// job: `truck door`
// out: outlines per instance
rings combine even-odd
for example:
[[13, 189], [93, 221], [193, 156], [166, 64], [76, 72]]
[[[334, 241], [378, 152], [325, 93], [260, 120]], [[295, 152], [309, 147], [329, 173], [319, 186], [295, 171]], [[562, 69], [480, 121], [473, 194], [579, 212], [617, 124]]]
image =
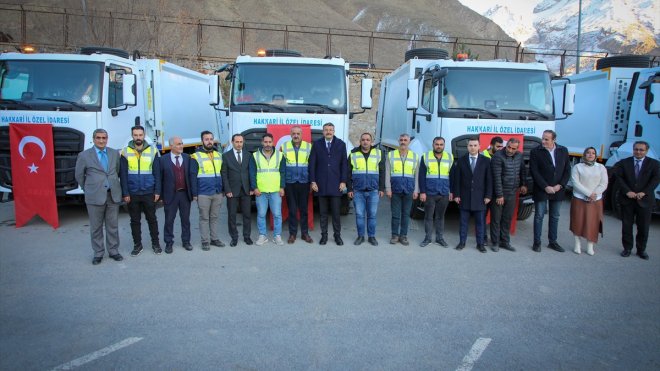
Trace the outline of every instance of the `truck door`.
[[436, 104], [436, 85], [431, 75], [424, 75], [421, 85], [420, 103], [418, 108], [413, 116], [413, 135], [420, 143], [413, 148], [414, 152], [426, 151], [432, 148], [432, 140], [437, 134], [437, 115], [435, 114]]
[[[102, 116], [99, 126], [107, 130], [109, 138], [108, 146], [112, 148], [119, 149], [123, 148], [131, 137], [130, 128], [137, 124], [144, 125], [139, 119], [138, 110], [137, 106], [125, 106], [123, 100], [123, 94], [122, 83], [124, 75], [134, 73], [132, 67], [120, 64], [110, 63], [106, 73], [107, 85], [107, 99], [105, 105], [100, 112]], [[140, 97], [138, 93], [138, 106], [141, 105]]]

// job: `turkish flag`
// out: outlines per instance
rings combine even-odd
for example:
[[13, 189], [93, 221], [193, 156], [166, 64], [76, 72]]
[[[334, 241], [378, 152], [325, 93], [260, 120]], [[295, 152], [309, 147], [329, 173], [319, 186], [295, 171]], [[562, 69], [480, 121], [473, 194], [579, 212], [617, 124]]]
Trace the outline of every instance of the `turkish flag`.
[[58, 228], [59, 224], [55, 188], [55, 179], [52, 124], [22, 124], [10, 123], [10, 132], [11, 162], [16, 225], [17, 228], [23, 226], [36, 215], [40, 216], [54, 228]]
[[[516, 138], [519, 140], [520, 144], [518, 148], [519, 152], [523, 153], [524, 140], [524, 136], [521, 134], [503, 134], [485, 133], [481, 133], [479, 137], [480, 137], [480, 150], [481, 152], [486, 149], [490, 146], [490, 142], [494, 137], [498, 136], [502, 138], [504, 143], [503, 142], [505, 148], [508, 140], [512, 138]], [[513, 216], [511, 223], [510, 232], [513, 235], [515, 235], [517, 223], [519, 192], [516, 192], [516, 204], [514, 209]], [[488, 210], [487, 214], [486, 223], [490, 223], [490, 211]], [[495, 195], [491, 201], [491, 202], [495, 202]]]

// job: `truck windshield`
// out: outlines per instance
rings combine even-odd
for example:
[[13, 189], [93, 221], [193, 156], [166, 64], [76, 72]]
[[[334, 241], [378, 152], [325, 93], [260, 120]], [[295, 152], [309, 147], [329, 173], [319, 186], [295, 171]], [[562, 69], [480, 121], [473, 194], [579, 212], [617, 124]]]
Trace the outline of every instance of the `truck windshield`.
[[99, 63], [68, 61], [37, 61], [5, 60], [0, 62], [0, 106], [5, 109], [26, 109], [46, 111], [51, 110], [99, 111], [101, 107], [102, 78], [103, 65]]
[[346, 113], [346, 103], [345, 70], [340, 66], [288, 64], [243, 63], [235, 66], [231, 100], [233, 111], [255, 111], [315, 113]]
[[544, 71], [521, 70], [481, 69], [451, 68], [443, 81], [440, 103], [441, 111], [450, 112], [456, 114], [461, 111], [487, 110], [502, 118], [527, 117], [534, 117], [538, 119], [549, 119], [553, 114], [553, 100], [549, 74]]

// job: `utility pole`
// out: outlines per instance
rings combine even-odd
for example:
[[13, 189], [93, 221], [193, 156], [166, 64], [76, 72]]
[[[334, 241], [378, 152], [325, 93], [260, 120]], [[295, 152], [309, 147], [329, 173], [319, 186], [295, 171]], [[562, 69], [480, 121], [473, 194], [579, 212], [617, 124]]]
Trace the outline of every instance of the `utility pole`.
[[581, 28], [581, 18], [582, 0], [579, 0], [578, 20], [577, 37], [576, 59], [576, 73], [577, 75], [580, 71], [580, 50]]

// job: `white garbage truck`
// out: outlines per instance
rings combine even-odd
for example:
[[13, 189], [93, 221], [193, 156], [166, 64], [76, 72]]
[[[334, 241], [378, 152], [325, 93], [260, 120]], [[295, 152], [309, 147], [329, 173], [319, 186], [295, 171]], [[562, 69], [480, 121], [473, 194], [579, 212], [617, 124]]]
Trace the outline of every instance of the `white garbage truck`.
[[567, 147], [574, 164], [579, 162], [585, 147], [590, 146], [596, 148], [598, 161], [604, 163], [626, 139], [630, 120], [632, 95], [635, 91], [632, 87], [634, 76], [644, 69], [649, 67], [650, 60], [648, 56], [617, 56], [599, 59], [596, 64], [596, 70], [590, 71], [555, 79], [552, 82], [553, 90], [557, 98], [555, 102], [555, 110], [560, 111], [564, 103], [561, 97], [566, 84], [575, 84], [575, 93], [574, 112], [564, 120], [557, 121], [556, 130], [558, 137], [558, 142]]
[[210, 76], [157, 59], [143, 59], [119, 49], [99, 47], [83, 47], [78, 54], [36, 54], [0, 53], [0, 192], [11, 192], [12, 186], [9, 129], [11, 123], [51, 124], [53, 128], [56, 194], [60, 200], [79, 199], [83, 192], [74, 178], [75, 163], [78, 153], [93, 146], [92, 132], [98, 128], [106, 129], [109, 137], [108, 147], [122, 149], [131, 138], [130, 128], [136, 124], [144, 127], [147, 141], [162, 151], [169, 150], [169, 137], [179, 135], [190, 149], [201, 144], [200, 132], [207, 129], [219, 137], [224, 115], [220, 115], [208, 102]]
[[[406, 133], [412, 137], [410, 148], [420, 156], [432, 149], [433, 137], [444, 136], [446, 143], [445, 150], [450, 151], [457, 158], [467, 153], [467, 142], [469, 138], [483, 134], [519, 134], [523, 136], [525, 162], [528, 167], [529, 150], [541, 145], [541, 137], [544, 130], [555, 128], [555, 115], [550, 75], [544, 63], [517, 63], [505, 61], [472, 61], [465, 55], [458, 55], [456, 60], [447, 59], [449, 55], [443, 49], [412, 49], [405, 54], [406, 62], [382, 79], [376, 125], [376, 137], [382, 147], [388, 149], [397, 149], [399, 134]], [[533, 201], [528, 197], [521, 197], [517, 219], [527, 219], [533, 211]], [[419, 217], [423, 210], [420, 203], [413, 207], [413, 215]], [[569, 84], [564, 93], [571, 102], [572, 88]], [[569, 104], [564, 111], [570, 114], [571, 108]]]
[[361, 90], [361, 111], [351, 112], [349, 77], [354, 74], [345, 60], [338, 57], [314, 58], [304, 57], [296, 51], [272, 49], [267, 50], [259, 49], [256, 56], [243, 55], [238, 57], [234, 63], [222, 66], [217, 73], [227, 72], [226, 78], [230, 83], [227, 108], [222, 107], [222, 98], [220, 84], [214, 83], [216, 88], [211, 100], [218, 108], [226, 112], [228, 128], [222, 142], [228, 144], [232, 134], [243, 134], [246, 149], [253, 151], [260, 146], [262, 136], [266, 131], [268, 125], [311, 125], [312, 139], [322, 137], [322, 125], [329, 122], [335, 125], [335, 135], [347, 143], [347, 149], [351, 148], [349, 138], [349, 125], [351, 116], [371, 107], [371, 97], [372, 79], [362, 79]]

